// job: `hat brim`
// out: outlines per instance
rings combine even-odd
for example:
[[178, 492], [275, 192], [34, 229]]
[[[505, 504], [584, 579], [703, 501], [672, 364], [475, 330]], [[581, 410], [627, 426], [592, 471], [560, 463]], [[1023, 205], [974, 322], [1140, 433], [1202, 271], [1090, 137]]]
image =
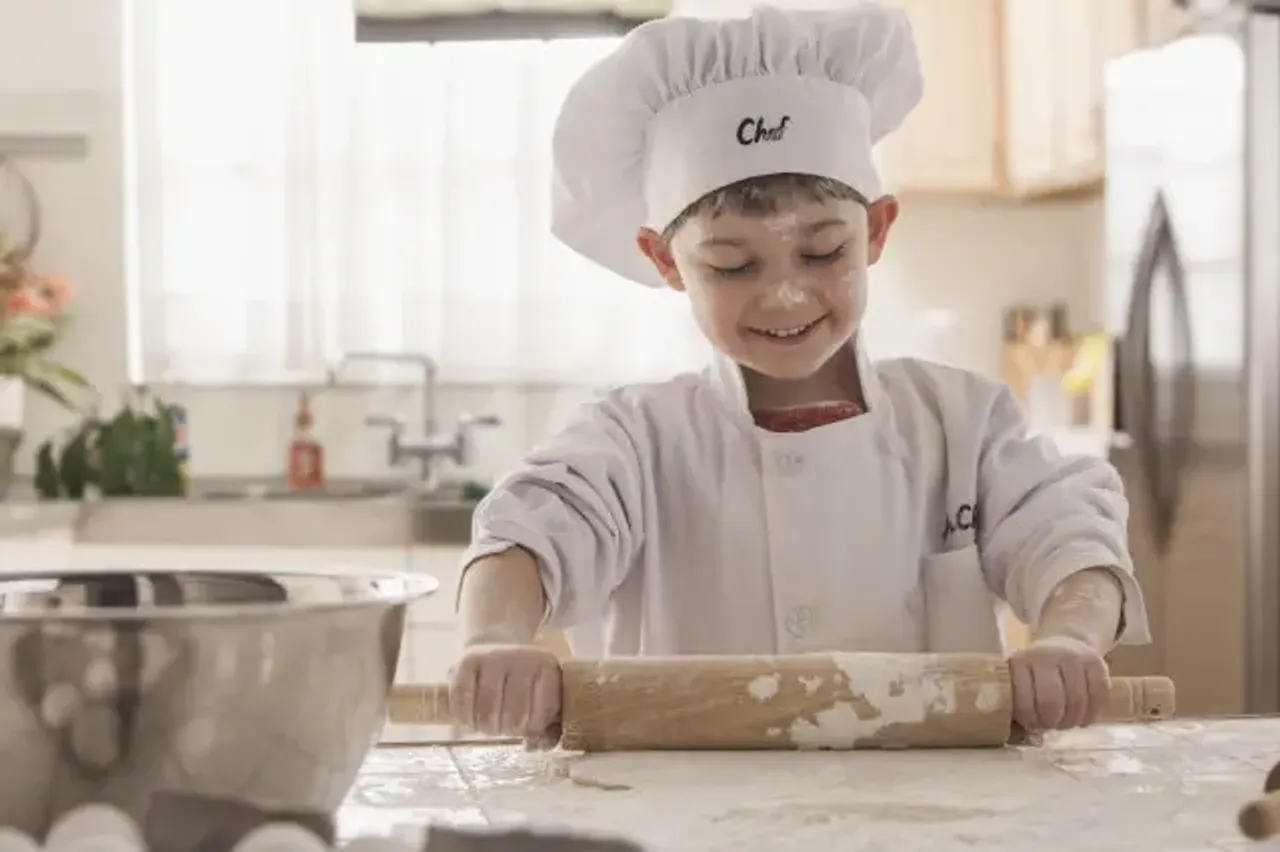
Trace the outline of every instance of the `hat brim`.
[[640, 249], [636, 239], [645, 219], [645, 205], [634, 187], [619, 181], [601, 194], [596, 204], [589, 207], [575, 207], [571, 215], [562, 214], [551, 224], [552, 235], [572, 251], [630, 281], [652, 288], [664, 288], [666, 284], [651, 262]]

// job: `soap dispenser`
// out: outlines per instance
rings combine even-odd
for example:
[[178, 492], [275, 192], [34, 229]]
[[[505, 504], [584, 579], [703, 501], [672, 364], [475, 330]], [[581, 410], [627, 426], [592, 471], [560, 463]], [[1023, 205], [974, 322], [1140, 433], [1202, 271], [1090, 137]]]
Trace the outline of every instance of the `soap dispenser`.
[[305, 392], [299, 395], [297, 410], [294, 417], [294, 434], [289, 447], [287, 473], [288, 487], [292, 490], [316, 490], [324, 487], [324, 452], [322, 446], [313, 434], [314, 417], [312, 413], [310, 396]]

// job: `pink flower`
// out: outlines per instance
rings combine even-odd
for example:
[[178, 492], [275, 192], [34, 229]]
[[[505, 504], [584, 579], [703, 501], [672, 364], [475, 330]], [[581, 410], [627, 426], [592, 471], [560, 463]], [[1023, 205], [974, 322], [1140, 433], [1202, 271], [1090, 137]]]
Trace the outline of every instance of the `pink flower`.
[[43, 318], [51, 317], [58, 312], [49, 300], [38, 293], [28, 289], [20, 289], [10, 294], [5, 303], [5, 313], [10, 316], [28, 315]]

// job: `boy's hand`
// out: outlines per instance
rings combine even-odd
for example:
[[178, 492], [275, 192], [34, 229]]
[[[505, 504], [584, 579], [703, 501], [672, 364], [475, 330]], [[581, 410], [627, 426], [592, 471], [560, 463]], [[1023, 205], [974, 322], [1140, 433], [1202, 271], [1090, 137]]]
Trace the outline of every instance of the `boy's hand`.
[[450, 691], [450, 708], [455, 724], [485, 734], [501, 736], [523, 736], [530, 748], [552, 748], [559, 740], [558, 726], [561, 707], [561, 672], [559, 662], [554, 654], [540, 647], [525, 645], [490, 644], [469, 646], [452, 672]]
[[1014, 721], [1030, 732], [1088, 726], [1098, 719], [1108, 704], [1110, 681], [1108, 669], [1102, 656], [1088, 643], [1069, 637], [1050, 636], [1035, 641], [1011, 655], [1009, 660], [1014, 710]]

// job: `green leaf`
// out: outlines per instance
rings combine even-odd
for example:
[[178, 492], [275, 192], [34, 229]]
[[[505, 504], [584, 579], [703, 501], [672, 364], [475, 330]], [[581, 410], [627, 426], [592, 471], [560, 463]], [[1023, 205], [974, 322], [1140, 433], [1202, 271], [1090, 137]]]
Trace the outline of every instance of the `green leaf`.
[[79, 388], [92, 389], [90, 382], [81, 374], [67, 366], [56, 362], [44, 361], [42, 367], [53, 379]]
[[79, 405], [63, 392], [61, 388], [55, 383], [42, 377], [29, 375], [23, 377], [25, 384], [33, 390], [45, 396], [72, 413], [80, 413], [81, 409]]
[[61, 494], [61, 481], [60, 472], [54, 456], [53, 446], [51, 440], [46, 440], [38, 449], [36, 460], [35, 488], [41, 499], [50, 500], [57, 499]]

